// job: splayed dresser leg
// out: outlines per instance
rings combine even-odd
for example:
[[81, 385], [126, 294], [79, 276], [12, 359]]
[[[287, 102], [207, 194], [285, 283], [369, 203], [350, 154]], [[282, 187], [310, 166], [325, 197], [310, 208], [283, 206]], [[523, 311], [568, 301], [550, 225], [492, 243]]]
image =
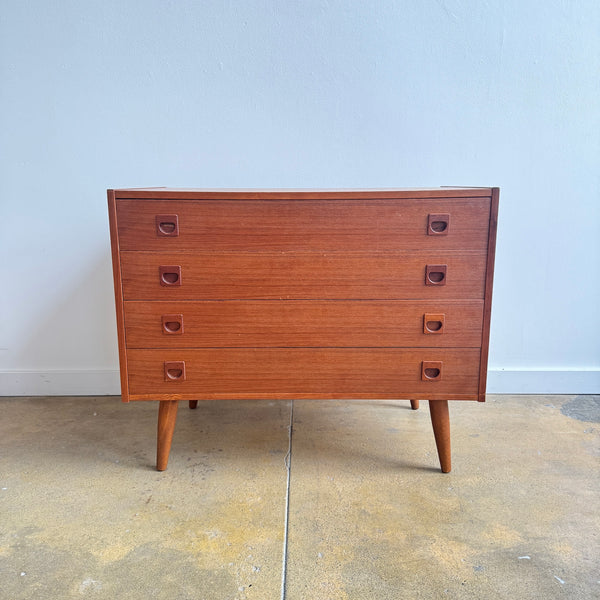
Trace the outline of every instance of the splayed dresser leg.
[[442, 472], [447, 473], [451, 471], [451, 456], [450, 433], [448, 402], [447, 400], [439, 400], [431, 401], [430, 399], [429, 403], [431, 419], [440, 463]]
[[158, 419], [157, 442], [157, 471], [164, 471], [167, 467], [176, 420], [178, 407], [178, 401], [160, 401]]

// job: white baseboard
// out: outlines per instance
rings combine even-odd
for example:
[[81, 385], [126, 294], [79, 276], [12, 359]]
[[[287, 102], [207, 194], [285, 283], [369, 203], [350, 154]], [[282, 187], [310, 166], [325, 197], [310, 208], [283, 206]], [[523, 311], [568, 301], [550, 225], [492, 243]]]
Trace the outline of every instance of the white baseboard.
[[0, 396], [53, 396], [120, 395], [120, 379], [118, 370], [50, 370], [46, 371], [0, 371]]
[[[120, 395], [119, 371], [115, 370], [50, 370], [46, 371], [0, 371], [0, 396]], [[488, 372], [487, 392], [491, 394], [600, 394], [600, 369], [513, 369], [491, 368]]]
[[487, 393], [496, 394], [600, 394], [600, 369], [595, 368], [543, 369], [514, 369], [488, 368]]

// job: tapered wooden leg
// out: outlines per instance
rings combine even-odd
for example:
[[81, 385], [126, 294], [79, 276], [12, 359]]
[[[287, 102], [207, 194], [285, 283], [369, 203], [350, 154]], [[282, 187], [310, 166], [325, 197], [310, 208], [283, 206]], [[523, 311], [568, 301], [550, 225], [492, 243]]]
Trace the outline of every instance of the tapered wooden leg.
[[419, 400], [410, 400], [411, 406], [412, 409], [415, 410], [419, 409]]
[[436, 444], [442, 472], [447, 473], [451, 471], [451, 455], [450, 432], [448, 401], [444, 400], [437, 400], [435, 401], [429, 401], [430, 413]]
[[157, 444], [157, 471], [164, 471], [167, 467], [174, 429], [177, 415], [178, 401], [160, 401], [158, 419]]
[[196, 400], [190, 400], [189, 403], [189, 408], [192, 409], [196, 409], [198, 404], [198, 401]]

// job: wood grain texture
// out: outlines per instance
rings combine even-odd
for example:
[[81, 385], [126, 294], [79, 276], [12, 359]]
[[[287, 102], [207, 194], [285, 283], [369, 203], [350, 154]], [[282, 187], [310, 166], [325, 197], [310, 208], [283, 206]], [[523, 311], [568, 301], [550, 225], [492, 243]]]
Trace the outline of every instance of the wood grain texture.
[[[483, 299], [486, 258], [485, 252], [415, 252], [300, 253], [296, 252], [215, 253], [211, 252], [175, 253], [121, 252], [121, 266], [124, 300], [264, 299]], [[447, 264], [447, 283], [443, 286], [425, 286], [425, 272], [427, 264]], [[159, 265], [181, 265], [181, 285], [176, 287], [160, 286]]]
[[499, 201], [499, 188], [493, 188], [490, 214], [489, 235], [487, 254], [487, 262], [486, 266], [484, 312], [482, 342], [482, 352], [479, 379], [479, 401], [484, 403], [485, 399], [487, 377], [489, 346], [490, 328], [492, 301], [493, 284], [496, 244]]
[[127, 360], [123, 305], [123, 298], [118, 231], [118, 220], [116, 210], [116, 204], [114, 190], [107, 190], [112, 263], [117, 327], [118, 346], [120, 369], [121, 397], [123, 402], [129, 402], [127, 370]]
[[439, 459], [442, 472], [447, 473], [451, 471], [451, 448], [450, 427], [448, 402], [438, 400], [434, 401], [430, 400], [429, 403], [431, 420]]
[[[447, 398], [476, 400], [480, 350], [467, 348], [455, 349], [337, 349], [197, 349], [153, 350], [133, 349], [129, 351], [129, 382], [131, 399], [196, 399], [317, 398], [399, 398], [418, 399]], [[441, 381], [421, 381], [421, 369], [423, 360], [444, 361], [444, 375]], [[186, 381], [164, 381], [164, 361], [185, 361]]]
[[[480, 347], [482, 331], [483, 300], [449, 301], [342, 301], [267, 300], [263, 301], [213, 301], [145, 302], [124, 302], [126, 336], [128, 348], [267, 347]], [[444, 334], [424, 334], [424, 317], [426, 313], [444, 313]], [[162, 315], [172, 315], [172, 320], [181, 318], [183, 326], [174, 334], [164, 332]]]
[[354, 189], [209, 189], [187, 188], [169, 188], [168, 187], [115, 189], [116, 198], [150, 199], [154, 198], [165, 199], [183, 199], [187, 200], [206, 199], [231, 200], [262, 199], [266, 198], [275, 199], [299, 200], [314, 199], [326, 200], [337, 199], [395, 199], [418, 198], [426, 199], [439, 198], [490, 197], [492, 188], [464, 187], [449, 187], [435, 188]]
[[[207, 200], [194, 202], [159, 200], [119, 200], [117, 204], [120, 250], [147, 250], [167, 252], [197, 250], [225, 251], [280, 250], [308, 251], [355, 250], [427, 250], [453, 249], [486, 251], [487, 246], [490, 205], [489, 197], [465, 199], [441, 199], [425, 201], [421, 199], [391, 200], [309, 200], [293, 202], [282, 200]], [[451, 216], [447, 235], [437, 236], [428, 235], [428, 216], [432, 213], [447, 213]], [[156, 215], [177, 214], [178, 236], [168, 238], [157, 232]]]
[[166, 470], [168, 462], [176, 420], [178, 409], [178, 401], [161, 401], [159, 405], [159, 410], [157, 430], [157, 470], [162, 471]]
[[[160, 400], [156, 468], [166, 469], [179, 400], [187, 400], [193, 409], [201, 399], [381, 399], [409, 399], [414, 410], [427, 398], [442, 470], [451, 471], [448, 400], [485, 400], [498, 199], [498, 188], [456, 188], [428, 189], [342, 190], [215, 190], [152, 188], [109, 190], [108, 195], [123, 400]], [[431, 272], [430, 285], [425, 285], [428, 265]]]

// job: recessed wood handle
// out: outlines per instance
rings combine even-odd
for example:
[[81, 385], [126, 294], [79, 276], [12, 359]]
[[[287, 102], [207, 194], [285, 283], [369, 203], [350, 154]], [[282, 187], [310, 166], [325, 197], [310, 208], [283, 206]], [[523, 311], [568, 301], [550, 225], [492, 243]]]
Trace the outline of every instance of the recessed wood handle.
[[156, 232], [159, 237], [175, 237], [179, 235], [178, 215], [156, 215], [155, 220]]
[[442, 379], [442, 373], [443, 361], [422, 361], [422, 375], [421, 377], [423, 381], [438, 381]]
[[162, 321], [162, 330], [163, 334], [172, 335], [178, 335], [183, 334], [184, 329], [183, 324], [183, 314], [169, 314], [167, 315], [162, 315], [161, 319]]
[[161, 265], [159, 268], [160, 285], [165, 286], [181, 286], [181, 266], [177, 265], [171, 265], [169, 266], [165, 265]]
[[426, 265], [425, 284], [430, 285], [441, 286], [446, 285], [447, 265]]
[[437, 314], [425, 313], [423, 321], [423, 330], [425, 334], [440, 334], [444, 333], [445, 319], [445, 314]]
[[186, 377], [185, 365], [185, 361], [172, 361], [168, 362], [164, 362], [164, 377], [165, 381], [174, 382], [181, 381], [185, 381]]
[[428, 222], [427, 235], [448, 235], [449, 230], [450, 214], [428, 214]]

